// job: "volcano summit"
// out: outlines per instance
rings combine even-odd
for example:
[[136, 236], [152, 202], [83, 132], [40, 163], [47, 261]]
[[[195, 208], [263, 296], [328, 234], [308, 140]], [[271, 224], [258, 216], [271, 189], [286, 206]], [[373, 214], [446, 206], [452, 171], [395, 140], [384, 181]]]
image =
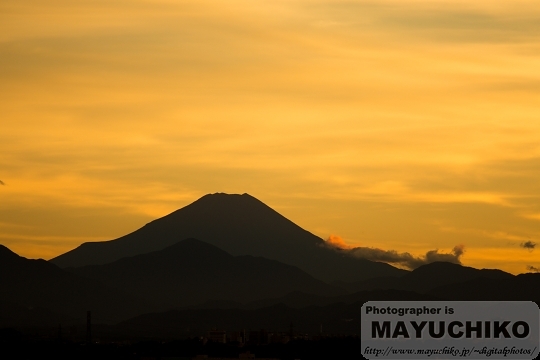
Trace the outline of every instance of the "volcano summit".
[[206, 195], [194, 202], [166, 216], [151, 222], [134, 232], [114, 240], [98, 242], [87, 242], [74, 249], [49, 261], [63, 268], [110, 263], [124, 257], [139, 255], [163, 249], [187, 238], [193, 238], [213, 245], [233, 255], [248, 255], [264, 257], [298, 267], [316, 278], [326, 281], [353, 281], [385, 276], [400, 276], [407, 272], [383, 263], [374, 262], [349, 256], [346, 251], [333, 249], [327, 246], [324, 240], [303, 229], [255, 198], [247, 194], [231, 194], [218, 193]]

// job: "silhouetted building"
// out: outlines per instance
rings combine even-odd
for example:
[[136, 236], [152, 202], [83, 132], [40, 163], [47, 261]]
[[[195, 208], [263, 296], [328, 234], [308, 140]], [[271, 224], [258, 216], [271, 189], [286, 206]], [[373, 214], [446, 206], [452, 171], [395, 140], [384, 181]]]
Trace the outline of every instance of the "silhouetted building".
[[257, 345], [262, 344], [268, 344], [269, 342], [268, 332], [264, 329], [262, 329], [258, 331], [250, 331], [249, 334], [249, 341], [247, 341], [251, 344]]
[[269, 334], [269, 343], [280, 343], [285, 344], [289, 342], [290, 340], [290, 336], [286, 333], [271, 333], [273, 334]]
[[231, 342], [237, 342], [241, 344], [245, 343], [246, 341], [246, 331], [244, 330], [240, 331], [235, 331], [229, 332], [228, 341]]
[[209, 341], [220, 343], [226, 343], [227, 338], [226, 337], [226, 331], [222, 330], [213, 329], [207, 332], [207, 337]]
[[92, 338], [91, 331], [91, 311], [87, 311], [87, 342], [90, 343], [91, 343]]

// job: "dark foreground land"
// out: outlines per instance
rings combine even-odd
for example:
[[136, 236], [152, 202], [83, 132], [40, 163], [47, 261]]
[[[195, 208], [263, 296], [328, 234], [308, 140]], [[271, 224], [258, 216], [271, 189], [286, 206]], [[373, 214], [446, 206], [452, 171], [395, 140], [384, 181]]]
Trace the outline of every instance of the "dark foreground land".
[[156, 340], [97, 342], [88, 343], [84, 341], [77, 341], [47, 338], [22, 333], [14, 329], [0, 329], [0, 357], [12, 359], [135, 359], [177, 360], [192, 359], [302, 359], [361, 359], [360, 348], [360, 338], [351, 336], [343, 337], [327, 337], [309, 340], [301, 339], [292, 340], [286, 343], [278, 343], [261, 345], [232, 343], [223, 344], [205, 340], [200, 338], [192, 338], [181, 340], [160, 341]]

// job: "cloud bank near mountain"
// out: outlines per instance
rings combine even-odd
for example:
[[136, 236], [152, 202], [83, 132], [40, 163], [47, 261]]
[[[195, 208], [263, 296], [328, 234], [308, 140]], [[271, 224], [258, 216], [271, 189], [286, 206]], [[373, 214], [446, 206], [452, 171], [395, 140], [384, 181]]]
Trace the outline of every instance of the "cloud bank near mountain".
[[376, 248], [362, 247], [357, 247], [350, 250], [353, 255], [357, 257], [373, 261], [384, 262], [404, 267], [411, 269], [415, 269], [423, 265], [439, 261], [461, 264], [460, 258], [464, 255], [464, 245], [460, 244], [455, 246], [450, 253], [443, 253], [436, 249], [427, 251], [425, 255], [416, 257], [407, 252], [400, 253], [395, 250], [385, 250]]
[[345, 243], [345, 242], [340, 236], [331, 234], [326, 240], [326, 244], [331, 247], [341, 249], [352, 249], [353, 247]]
[[326, 240], [326, 245], [337, 250], [347, 250], [350, 255], [372, 261], [383, 262], [413, 270], [423, 265], [439, 261], [461, 264], [461, 258], [465, 251], [465, 246], [462, 244], [455, 245], [450, 253], [439, 252], [439, 249], [428, 250], [423, 256], [414, 256], [408, 252], [399, 252], [396, 250], [387, 250], [371, 247], [354, 247], [348, 244], [338, 235], [331, 234]]

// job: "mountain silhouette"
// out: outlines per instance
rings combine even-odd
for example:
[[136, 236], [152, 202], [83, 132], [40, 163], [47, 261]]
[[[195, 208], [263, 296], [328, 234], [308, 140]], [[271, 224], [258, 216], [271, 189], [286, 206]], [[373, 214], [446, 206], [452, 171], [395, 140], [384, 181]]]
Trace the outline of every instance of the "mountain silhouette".
[[49, 261], [63, 268], [106, 264], [122, 258], [164, 249], [183, 239], [195, 238], [216, 246], [233, 255], [245, 255], [260, 256], [298, 267], [316, 278], [328, 281], [352, 281], [384, 276], [401, 276], [407, 272], [384, 263], [380, 263], [352, 257], [345, 252], [328, 247], [324, 240], [301, 228], [252, 196], [248, 195], [215, 193], [204, 196], [193, 203], [166, 216], [151, 222], [136, 231], [115, 240], [99, 242], [88, 242]]
[[444, 285], [431, 290], [429, 294], [435, 296], [444, 298], [449, 300], [468, 301], [534, 301], [540, 305], [540, 273], [529, 273], [527, 274], [521, 274], [502, 279], [488, 278], [479, 278], [473, 279], [463, 282]]
[[445, 285], [454, 284], [459, 284], [466, 281], [481, 278], [498, 280], [513, 279], [513, 275], [497, 269], [477, 269], [447, 262], [434, 262], [429, 264], [423, 265], [401, 277], [402, 278], [388, 277], [375, 278], [351, 283], [335, 282], [334, 284], [353, 292], [386, 289], [396, 289], [425, 293], [431, 290]]
[[86, 316], [86, 310], [94, 310], [94, 319], [99, 322], [110, 322], [119, 321], [153, 309], [145, 302], [116, 290], [108, 288], [94, 280], [84, 278], [65, 271], [42, 259], [34, 260], [27, 259], [16, 254], [4, 246], [0, 244], [0, 292], [1, 296], [0, 313], [4, 323], [13, 322], [19, 324], [33, 322], [52, 322], [57, 315], [56, 321], [65, 321], [69, 319], [82, 322]]
[[242, 303], [273, 296], [282, 296], [293, 291], [299, 291], [321, 295], [332, 295], [343, 294], [344, 290], [327, 284], [312, 277], [296, 267], [259, 257], [247, 256], [233, 256], [210, 244], [194, 239], [186, 239], [162, 250], [121, 259], [112, 263], [66, 269], [79, 275], [97, 280], [112, 288], [119, 289], [132, 294], [137, 294], [159, 304], [166, 309], [170, 308], [195, 305], [214, 300], [238, 302]]

